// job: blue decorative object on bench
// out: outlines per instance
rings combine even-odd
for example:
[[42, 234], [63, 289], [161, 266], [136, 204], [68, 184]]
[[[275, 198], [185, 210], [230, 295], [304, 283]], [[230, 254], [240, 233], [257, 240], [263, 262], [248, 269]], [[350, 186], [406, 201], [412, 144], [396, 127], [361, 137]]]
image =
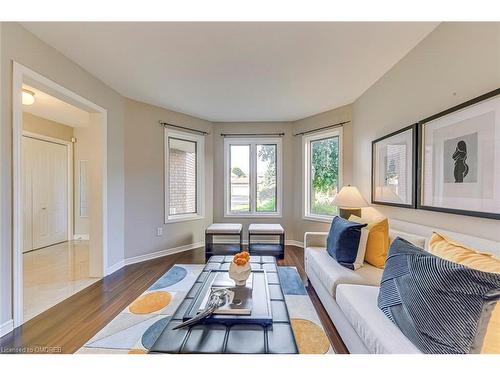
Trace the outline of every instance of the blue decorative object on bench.
[[391, 321], [396, 324], [407, 338], [424, 353], [433, 354], [456, 354], [477, 353], [481, 351], [485, 333], [492, 311], [500, 297], [500, 274], [482, 272], [435, 256], [398, 237], [391, 245], [382, 278], [378, 301], [378, 306]]
[[354, 268], [354, 263], [356, 259], [361, 235], [361, 228], [365, 227], [368, 224], [362, 224], [349, 221], [338, 216], [335, 216], [332, 221], [331, 227], [327, 239], [327, 251], [340, 265], [353, 270]]

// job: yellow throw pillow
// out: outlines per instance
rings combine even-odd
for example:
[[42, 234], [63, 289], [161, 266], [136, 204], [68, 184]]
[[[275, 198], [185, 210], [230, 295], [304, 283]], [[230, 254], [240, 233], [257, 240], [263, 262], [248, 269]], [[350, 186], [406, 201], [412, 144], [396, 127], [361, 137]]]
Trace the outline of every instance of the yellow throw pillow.
[[369, 231], [365, 255], [365, 261], [378, 268], [384, 268], [389, 246], [389, 226], [387, 218], [377, 221], [369, 221], [354, 215], [350, 215], [349, 220], [359, 223], [366, 223]]
[[[429, 252], [437, 256], [450, 261], [461, 264], [480, 271], [496, 273], [500, 273], [500, 259], [489, 253], [478, 251], [467, 247], [459, 243], [453, 241], [438, 233], [434, 232], [431, 237], [429, 244]], [[492, 314], [489, 322], [483, 344], [482, 353], [496, 354], [500, 354], [500, 303], [497, 302]]]

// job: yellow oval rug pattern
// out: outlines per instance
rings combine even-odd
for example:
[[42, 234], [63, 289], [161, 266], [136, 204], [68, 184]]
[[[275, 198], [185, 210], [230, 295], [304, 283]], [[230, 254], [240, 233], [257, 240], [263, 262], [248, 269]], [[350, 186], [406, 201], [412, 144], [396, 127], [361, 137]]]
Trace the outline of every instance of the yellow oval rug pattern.
[[299, 351], [300, 354], [322, 354], [327, 353], [330, 347], [330, 344], [328, 339], [322, 328], [309, 320], [303, 319], [291, 319], [291, 323], [294, 333]]
[[156, 311], [160, 310], [167, 306], [172, 300], [172, 296], [170, 293], [163, 291], [157, 291], [142, 295], [135, 300], [129, 307], [129, 312], [136, 314], [145, 314], [152, 313]]
[[132, 349], [128, 351], [128, 354], [147, 354], [147, 351], [143, 349]]

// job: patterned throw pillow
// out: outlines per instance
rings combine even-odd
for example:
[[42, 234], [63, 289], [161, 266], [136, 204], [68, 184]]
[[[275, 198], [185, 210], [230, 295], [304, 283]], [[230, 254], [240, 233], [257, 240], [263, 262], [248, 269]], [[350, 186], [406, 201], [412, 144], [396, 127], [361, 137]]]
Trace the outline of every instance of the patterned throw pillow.
[[479, 271], [435, 256], [398, 237], [391, 245], [383, 274], [378, 300], [378, 306], [393, 323], [397, 325], [405, 336], [424, 353], [437, 354], [460, 354], [480, 352], [491, 313], [500, 297], [500, 274]]
[[[429, 242], [429, 252], [441, 258], [481, 271], [500, 274], [500, 259], [490, 253], [477, 251], [450, 239], [441, 234], [434, 232]], [[489, 321], [481, 353], [494, 354], [500, 354], [500, 303], [497, 303], [493, 311]]]
[[327, 252], [341, 265], [354, 271], [361, 235], [361, 229], [367, 225], [365, 224], [361, 224], [349, 221], [338, 216], [335, 216], [332, 221], [331, 227], [327, 239]]

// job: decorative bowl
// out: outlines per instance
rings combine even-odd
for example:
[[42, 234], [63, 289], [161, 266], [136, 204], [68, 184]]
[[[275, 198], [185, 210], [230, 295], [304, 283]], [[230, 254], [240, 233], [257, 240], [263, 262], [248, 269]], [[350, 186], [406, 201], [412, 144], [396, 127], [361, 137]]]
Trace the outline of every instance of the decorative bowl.
[[251, 271], [250, 261], [250, 257], [248, 252], [243, 252], [235, 254], [233, 260], [230, 264], [228, 273], [230, 278], [234, 281], [236, 286], [242, 286], [246, 285], [246, 281], [250, 275]]

